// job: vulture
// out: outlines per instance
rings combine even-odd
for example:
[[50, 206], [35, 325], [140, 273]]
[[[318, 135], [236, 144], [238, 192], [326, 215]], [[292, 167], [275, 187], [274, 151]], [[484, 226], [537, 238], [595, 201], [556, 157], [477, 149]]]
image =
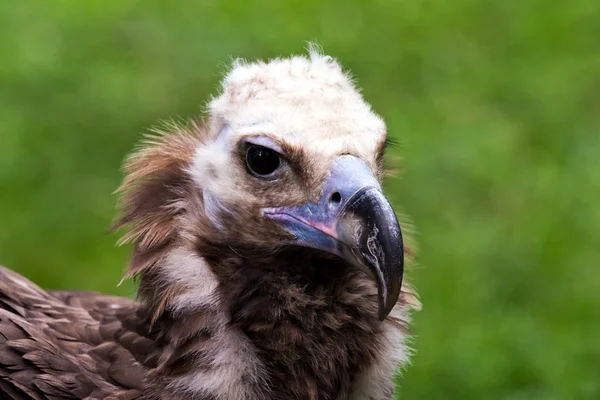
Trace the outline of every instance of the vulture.
[[237, 59], [226, 72], [218, 95], [208, 102], [203, 116], [184, 122], [169, 122], [147, 137], [125, 162], [123, 182], [119, 189], [119, 214], [113, 227], [124, 232], [122, 243], [131, 243], [132, 253], [124, 278], [135, 278], [138, 286], [136, 300], [82, 291], [44, 290], [13, 271], [0, 267], [0, 399], [229, 400], [307, 399], [314, 400], [377, 400], [393, 398], [395, 372], [409, 361], [410, 313], [421, 306], [415, 293], [403, 279], [406, 248], [398, 218], [382, 190], [384, 169], [383, 157], [388, 141], [386, 127], [336, 60], [311, 47], [307, 55], [252, 62]]

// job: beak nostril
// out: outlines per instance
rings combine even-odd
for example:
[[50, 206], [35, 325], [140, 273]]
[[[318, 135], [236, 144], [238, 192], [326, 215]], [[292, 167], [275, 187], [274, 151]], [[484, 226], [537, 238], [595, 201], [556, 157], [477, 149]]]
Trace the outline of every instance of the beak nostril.
[[338, 204], [341, 202], [341, 195], [339, 192], [335, 192], [331, 195], [330, 202], [337, 205]]

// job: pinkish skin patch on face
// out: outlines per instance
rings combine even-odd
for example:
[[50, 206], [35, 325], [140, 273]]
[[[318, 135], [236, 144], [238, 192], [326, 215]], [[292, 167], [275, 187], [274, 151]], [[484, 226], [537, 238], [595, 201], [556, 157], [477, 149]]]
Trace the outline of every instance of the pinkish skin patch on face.
[[291, 214], [287, 211], [283, 209], [279, 208], [263, 208], [261, 211], [264, 216], [274, 220], [285, 221], [291, 219], [293, 219], [324, 233], [325, 234], [339, 241], [339, 236], [337, 232], [334, 227], [329, 224], [324, 223], [316, 221], [309, 221], [297, 216]]

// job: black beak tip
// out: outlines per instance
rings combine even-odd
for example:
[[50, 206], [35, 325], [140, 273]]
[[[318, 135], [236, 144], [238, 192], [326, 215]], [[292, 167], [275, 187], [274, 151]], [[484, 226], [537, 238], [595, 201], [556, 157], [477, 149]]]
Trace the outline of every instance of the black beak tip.
[[401, 277], [400, 280], [396, 282], [389, 286], [386, 286], [386, 290], [379, 290], [379, 314], [378, 316], [380, 321], [385, 320], [397, 303], [401, 290]]
[[349, 210], [355, 215], [360, 216], [364, 228], [361, 235], [358, 239], [358, 249], [362, 256], [362, 260], [376, 279], [378, 292], [378, 316], [380, 321], [385, 320], [396, 304], [400, 295], [404, 269], [404, 252], [402, 231], [396, 216], [390, 204], [379, 189], [367, 187], [355, 194], [353, 201], [349, 202]]
[[387, 311], [383, 309], [381, 309], [379, 313], [379, 321], [384, 321], [387, 317], [391, 311], [392, 310]]

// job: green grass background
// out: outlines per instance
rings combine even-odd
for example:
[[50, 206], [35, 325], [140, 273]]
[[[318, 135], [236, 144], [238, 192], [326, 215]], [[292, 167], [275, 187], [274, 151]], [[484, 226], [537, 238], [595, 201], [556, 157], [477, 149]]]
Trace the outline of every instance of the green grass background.
[[120, 163], [142, 133], [165, 118], [197, 116], [231, 57], [264, 58], [303, 52], [308, 39], [316, 41], [351, 70], [376, 110], [387, 120], [390, 133], [399, 143], [389, 159], [401, 169], [401, 176], [385, 183], [393, 204], [411, 217], [419, 231], [420, 264], [408, 274], [418, 287], [425, 308], [414, 318], [416, 356], [398, 381], [401, 399], [600, 399], [600, 2], [596, 0], [525, 0], [479, 1], [472, 0], [268, 1], [5, 0], [0, 2], [0, 262], [48, 288], [77, 288], [133, 295], [133, 284], [117, 287], [129, 250], [113, 246], [118, 236], [106, 233], [114, 213]]

